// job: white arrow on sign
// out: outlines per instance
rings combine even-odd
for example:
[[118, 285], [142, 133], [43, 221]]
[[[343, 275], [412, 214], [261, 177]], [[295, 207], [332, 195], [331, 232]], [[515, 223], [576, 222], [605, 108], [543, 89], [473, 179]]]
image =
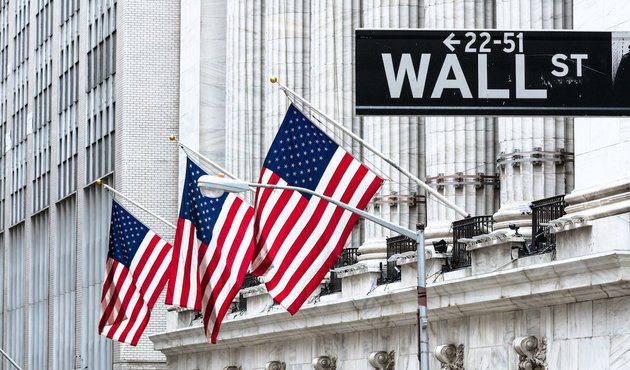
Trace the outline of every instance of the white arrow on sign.
[[461, 43], [460, 40], [453, 40], [454, 36], [455, 36], [454, 33], [452, 33], [442, 42], [450, 49], [448, 50], [453, 51], [456, 49], [452, 46], [454, 45], [458, 45]]

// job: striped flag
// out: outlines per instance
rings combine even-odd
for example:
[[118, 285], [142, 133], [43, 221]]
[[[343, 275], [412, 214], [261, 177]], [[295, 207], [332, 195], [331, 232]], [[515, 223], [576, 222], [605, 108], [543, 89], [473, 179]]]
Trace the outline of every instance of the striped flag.
[[173, 249], [173, 261], [170, 271], [170, 278], [166, 299], [167, 303], [202, 311], [206, 336], [215, 344], [222, 320], [241, 287], [247, 270], [251, 262], [254, 247], [253, 230], [253, 208], [236, 195], [227, 192], [218, 198], [209, 198], [202, 195], [197, 185], [198, 178], [207, 173], [188, 158], [187, 168], [180, 211]]
[[159, 236], [149, 229], [114, 200], [112, 208], [108, 255], [106, 265], [106, 272], [101, 299], [101, 318], [99, 324], [99, 334], [118, 341], [136, 346], [149, 320], [151, 309], [157, 300], [168, 278], [168, 267], [171, 261], [171, 245], [167, 243]]
[[[252, 266], [254, 276], [265, 276], [267, 290], [274, 299], [293, 315], [315, 290], [340, 254], [359, 216], [316, 197], [289, 190], [259, 189], [256, 195], [256, 208], [255, 227], [257, 239]], [[260, 183], [303, 187], [325, 195], [360, 209], [364, 209], [383, 181], [339, 146], [291, 104], [268, 153], [260, 177]]]

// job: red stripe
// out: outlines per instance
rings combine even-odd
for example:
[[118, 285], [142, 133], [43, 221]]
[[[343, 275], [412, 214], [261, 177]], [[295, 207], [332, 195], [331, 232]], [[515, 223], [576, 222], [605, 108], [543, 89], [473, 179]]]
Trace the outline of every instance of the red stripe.
[[182, 227], [184, 221], [181, 217], [178, 220], [172, 252], [172, 259], [171, 264], [169, 270], [170, 277], [169, 284], [167, 288], [167, 293], [165, 301], [167, 305], [171, 305], [175, 304], [174, 300], [175, 288], [179, 286], [180, 282], [177, 279], [177, 275], [181, 250], [182, 234]]
[[[256, 217], [254, 225], [254, 237], [256, 238], [256, 242], [254, 252], [254, 256], [259, 256], [261, 253], [265, 243], [259, 241], [260, 233], [260, 225], [258, 221], [260, 220], [263, 210], [266, 204], [274, 189], [258, 188], [255, 206]], [[259, 181], [262, 181], [263, 174], [267, 171], [271, 173], [270, 177], [265, 184], [269, 184], [276, 185], [280, 181], [280, 177], [271, 171], [264, 168], [261, 173], [261, 177]], [[260, 199], [259, 196], [259, 190], [260, 192]]]
[[150, 316], [151, 312], [149, 311], [148, 310], [146, 315], [139, 326], [134, 337], [133, 338], [130, 343], [133, 347], [137, 345], [142, 334], [147, 325], [150, 320]]
[[113, 280], [114, 276], [112, 272], [111, 264], [108, 262], [112, 259], [108, 256], [106, 264], [107, 274], [102, 286], [102, 289], [101, 302], [104, 301], [107, 292], [110, 288], [110, 286]]
[[[135, 256], [134, 259], [139, 258], [138, 263], [133, 267], [133, 271], [131, 271], [134, 280], [142, 295], [144, 296], [146, 290], [150, 284], [150, 280], [154, 273], [151, 273], [151, 271], [155, 265], [154, 261], [150, 261], [151, 254], [156, 247], [158, 243], [162, 240], [157, 234], [154, 234], [147, 246], [140, 256]], [[142, 273], [145, 268], [149, 268], [150, 270], [145, 279], [145, 281], [140, 281], [139, 279]]]
[[[203, 293], [208, 285], [212, 274], [214, 272], [221, 261], [221, 253], [224, 247], [225, 241], [233, 224], [235, 224], [234, 219], [238, 211], [238, 207], [234, 204], [228, 209], [224, 224], [223, 224], [217, 236], [213, 235], [212, 239], [216, 239], [214, 251], [213, 249], [212, 256], [207, 265], [202, 272], [200, 268], [199, 275], [203, 277], [200, 282], [201, 293]], [[200, 256], [200, 261], [204, 259], [201, 254]], [[203, 254], [207, 253], [205, 250]]]
[[[113, 320], [114, 324], [110, 326], [109, 331], [113, 336], [117, 330], [121, 326], [126, 325], [126, 322], [133, 318], [129, 315], [125, 315], [130, 311], [129, 303], [133, 295], [133, 289], [122, 290], [122, 286], [127, 275], [127, 270], [123, 268], [124, 278], [122, 273], [121, 278], [117, 283], [117, 296], [122, 298], [119, 312], [115, 319]], [[120, 341], [124, 341], [122, 337]]]
[[[335, 230], [340, 223], [344, 212], [349, 212], [338, 206], [333, 206], [335, 207], [332, 215], [330, 221], [325, 220], [326, 224], [325, 229], [321, 236], [316, 240], [312, 246], [308, 246], [310, 250], [298, 267], [297, 272], [292, 275], [286, 287], [273, 298], [280, 303], [287, 297], [299, 280], [305, 275], [307, 271], [313, 264], [319, 255], [323, 252], [325, 247], [332, 237]], [[320, 268], [313, 278], [310, 285], [314, 285], [313, 289], [320, 283], [326, 273], [333, 264], [339, 253], [335, 255], [335, 250], [333, 250], [333, 254], [326, 257], [324, 264], [327, 268], [323, 270]], [[344, 245], [349, 235], [349, 232], [358, 218], [350, 218], [342, 234], [339, 239]], [[345, 190], [339, 200], [347, 204], [352, 198], [356, 189], [349, 186]], [[360, 166], [353, 178], [360, 178], [359, 182], [368, 174], [368, 170], [364, 167]], [[321, 221], [321, 216], [312, 217], [316, 224], [312, 230], [322, 227]], [[285, 273], [290, 264], [286, 264], [283, 273]], [[274, 288], [281, 279], [275, 279]], [[313, 290], [306, 292], [306, 299]], [[322, 202], [327, 206], [330, 205], [326, 202]], [[294, 314], [297, 309], [290, 313]], [[340, 253], [340, 248], [336, 248]], [[316, 280], [315, 284], [311, 283]], [[303, 296], [304, 292], [300, 295]]]
[[[123, 292], [121, 292], [122, 287], [128, 274], [128, 269], [122, 265], [121, 273], [118, 279], [113, 286], [114, 288], [113, 292], [110, 295], [110, 300], [106, 308], [103, 313], [102, 318], [104, 324], [103, 326], [107, 325], [107, 322], [118, 323], [124, 319], [124, 315], [125, 305], [124, 301], [120, 299]], [[120, 309], [117, 316], [113, 320], [109, 320], [115, 307], [120, 301]], [[116, 268], [119, 263], [114, 260], [112, 267], [112, 275], [116, 269]]]
[[[294, 228], [294, 223], [290, 222], [284, 222], [283, 220], [279, 220], [279, 216], [284, 209], [283, 207], [275, 206], [269, 216], [267, 224], [272, 225], [278, 222], [283, 222], [284, 224], [278, 233], [272, 246], [267, 246], [268, 250], [265, 258], [261, 264], [252, 272], [255, 276], [261, 276], [268, 270], [285, 240]], [[307, 199], [301, 196], [294, 209], [289, 216], [287, 220], [298, 220], [302, 215], [309, 203]], [[263, 245], [267, 241], [266, 235], [270, 235], [267, 231], [262, 238], [257, 241]], [[296, 193], [293, 191], [284, 191], [290, 194]], [[287, 204], [279, 202], [278, 204]]]
[[[168, 263], [167, 259], [169, 254], [170, 249], [170, 245], [167, 243], [161, 250], [153, 264], [146, 280], [141, 289], [143, 297], [150, 309], [152, 308], [157, 300], [164, 286], [162, 282], [166, 282], [167, 275], [166, 273], [161, 276], [157, 276], [160, 268], [162, 266], [166, 263]], [[156, 286], [151, 296], [147, 296], [146, 293], [150, 287], [151, 283], [156, 279], [159, 279], [159, 282]]]
[[[288, 306], [287, 309], [292, 315], [296, 313], [320, 283], [329, 270], [330, 270], [339, 256], [355, 224], [359, 217], [355, 214], [352, 214], [334, 250], [333, 254], [326, 260], [326, 264], [318, 271], [313, 279], [308, 283], [300, 294], [296, 298], [293, 303]], [[376, 177], [372, 182], [358, 203], [357, 208], [364, 209], [367, 205], [372, 197], [380, 187], [383, 181], [380, 177]], [[355, 188], [358, 186], [355, 183]]]
[[[329, 203], [325, 201], [321, 200], [311, 215], [302, 215], [309, 216], [309, 220], [298, 237], [289, 249], [285, 259], [279, 262], [275, 261], [278, 266], [278, 271], [272, 279], [266, 283], [267, 290], [270, 291], [274, 289], [280, 281], [282, 277], [287, 271], [292, 261], [292, 257], [297, 255], [302, 248], [317, 248], [317, 241], [312, 245], [306, 245], [309, 237], [317, 228]], [[346, 170], [352, 161], [354, 159], [346, 153], [335, 170], [329, 183], [323, 193], [329, 196], [334, 194], [335, 188], [340, 182]], [[297, 220], [289, 220], [286, 221], [294, 227]], [[295, 272], [291, 271], [292, 274], [302, 274], [302, 271]], [[277, 207], [281, 208], [282, 204], [277, 204]], [[327, 236], [322, 235], [321, 240]]]
[[[189, 307], [188, 302], [190, 294], [192, 289], [198, 289], [195, 283], [196, 276], [193, 276], [191, 268], [193, 261], [192, 260], [192, 252], [195, 242], [195, 227], [189, 220], [190, 224], [189, 231], [190, 229], [189, 235], [182, 235], [182, 239], [187, 241], [186, 245], [182, 245], [182, 249], [184, 249], [186, 258], [184, 268], [183, 281], [180, 282], [182, 286], [182, 293], [180, 301], [175, 303], [182, 307], [197, 309], [196, 307]], [[198, 263], [195, 260], [194, 263]]]
[[[216, 303], [218, 296], [225, 287], [230, 277], [236, 274], [236, 278], [235, 282], [230, 288], [222, 305], [215, 310], [217, 314], [214, 319], [211, 339], [212, 343], [216, 343], [216, 337], [222, 321], [232, 301], [238, 292], [243, 281], [253, 250], [253, 239], [246, 241], [241, 237], [245, 235], [253, 217], [253, 210], [250, 206], [243, 218], [242, 222], [240, 222], [238, 232], [233, 244], [228, 253], [226, 264], [226, 268], [219, 278], [215, 287], [213, 287], [209, 301], [206, 306], [204, 317], [204, 325], [207, 330], [209, 320], [212, 316], [212, 310]], [[245, 247], [247, 250], [239, 267], [236, 257], [239, 249]]]

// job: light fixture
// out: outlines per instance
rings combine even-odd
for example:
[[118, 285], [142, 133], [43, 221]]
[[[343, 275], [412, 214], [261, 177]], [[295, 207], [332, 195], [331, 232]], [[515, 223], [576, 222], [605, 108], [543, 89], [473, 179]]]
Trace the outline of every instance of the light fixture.
[[446, 253], [448, 248], [447, 242], [443, 239], [440, 239], [442, 240], [436, 242], [435, 240], [433, 243], [434, 249], [436, 253]]
[[243, 181], [225, 178], [223, 177], [207, 175], [203, 175], [198, 180], [198, 186], [202, 195], [211, 198], [217, 198], [222, 196], [226, 192], [232, 192], [236, 193], [248, 191], [249, 189], [249, 184]]

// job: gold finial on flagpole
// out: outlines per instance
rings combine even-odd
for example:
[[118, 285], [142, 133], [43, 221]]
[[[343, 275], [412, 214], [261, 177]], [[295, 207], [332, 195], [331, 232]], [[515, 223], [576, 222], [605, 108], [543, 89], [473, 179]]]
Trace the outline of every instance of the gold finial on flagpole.
[[216, 176], [220, 178], [225, 178], [225, 174], [223, 173], [217, 173]]
[[94, 182], [98, 185], [102, 185], [103, 183], [102, 179], [98, 178], [100, 179], [98, 179]]
[[176, 140], [176, 136], [174, 134], [170, 134], [172, 135], [169, 135], [169, 141], [174, 141]]
[[277, 76], [273, 75], [270, 78], [271, 83], [275, 84], [275, 82], [276, 84], [278, 80]]

